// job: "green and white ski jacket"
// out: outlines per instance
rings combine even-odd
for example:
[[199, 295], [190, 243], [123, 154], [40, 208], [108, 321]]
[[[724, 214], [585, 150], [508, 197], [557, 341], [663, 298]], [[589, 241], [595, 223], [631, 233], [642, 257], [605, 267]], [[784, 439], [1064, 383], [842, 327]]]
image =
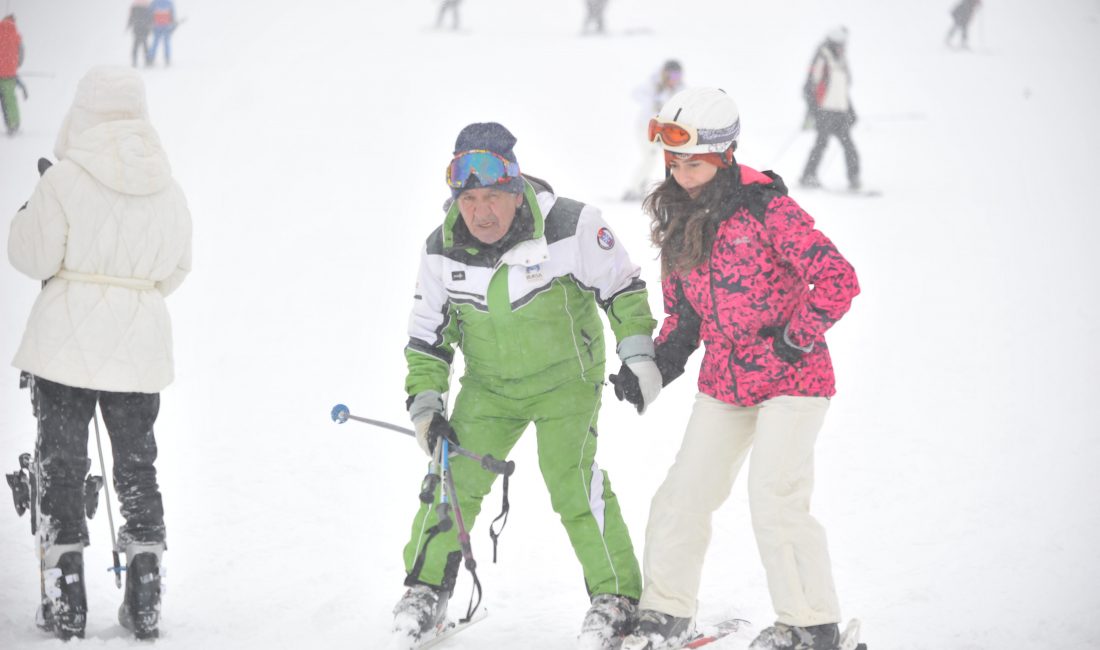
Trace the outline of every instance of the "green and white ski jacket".
[[[455, 346], [462, 349], [465, 366], [463, 381], [472, 380], [503, 396], [519, 399], [539, 395], [574, 379], [603, 383], [605, 361], [604, 328], [597, 312], [597, 303], [606, 313], [617, 342], [636, 335], [651, 337], [656, 325], [649, 306], [647, 290], [637, 267], [594, 207], [554, 195], [552, 189], [529, 177], [525, 183], [525, 201], [517, 212], [514, 227], [526, 228], [530, 235], [502, 253], [489, 250], [468, 236], [455, 203], [450, 207], [443, 225], [432, 233], [422, 251], [415, 300], [409, 323], [409, 342], [405, 350], [408, 367], [405, 389], [411, 396], [426, 390], [447, 392]], [[466, 234], [467, 241], [456, 241], [456, 226]]]

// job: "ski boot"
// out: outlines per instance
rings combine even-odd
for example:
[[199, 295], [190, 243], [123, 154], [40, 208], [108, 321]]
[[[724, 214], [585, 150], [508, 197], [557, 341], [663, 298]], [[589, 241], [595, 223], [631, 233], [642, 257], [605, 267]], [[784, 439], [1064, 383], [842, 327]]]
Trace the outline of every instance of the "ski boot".
[[694, 620], [690, 617], [676, 617], [653, 610], [644, 609], [640, 611], [637, 625], [629, 640], [631, 648], [643, 648], [647, 650], [673, 650], [681, 647], [691, 639], [695, 633]]
[[395, 636], [407, 637], [409, 641], [416, 642], [444, 623], [450, 594], [444, 590], [427, 584], [416, 584], [409, 588], [394, 608], [394, 621], [392, 631]]
[[125, 552], [127, 559], [124, 599], [118, 611], [118, 622], [126, 629], [132, 632], [137, 639], [156, 639], [159, 635], [159, 624], [163, 587], [162, 580], [165, 573], [162, 563], [162, 557], [166, 546], [162, 543], [132, 543], [126, 547]]
[[583, 650], [607, 650], [620, 648], [623, 638], [633, 630], [637, 613], [637, 605], [635, 600], [622, 595], [612, 594], [597, 594], [591, 598], [591, 605], [582, 623], [582, 628], [578, 638], [578, 649]]
[[65, 641], [74, 637], [83, 638], [86, 624], [87, 608], [83, 566], [83, 543], [51, 545], [43, 551], [42, 566], [43, 596], [36, 617], [36, 623], [39, 628]]
[[750, 650], [836, 650], [840, 648], [841, 637], [838, 625], [835, 623], [804, 627], [791, 626], [776, 622], [774, 626], [764, 629], [750, 645]]

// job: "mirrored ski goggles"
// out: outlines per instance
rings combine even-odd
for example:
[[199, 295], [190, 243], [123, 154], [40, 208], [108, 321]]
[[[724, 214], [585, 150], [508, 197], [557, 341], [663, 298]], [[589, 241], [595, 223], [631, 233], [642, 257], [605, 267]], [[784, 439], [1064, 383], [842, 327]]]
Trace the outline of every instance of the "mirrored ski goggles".
[[485, 150], [472, 150], [457, 154], [448, 167], [447, 172], [447, 183], [449, 187], [456, 189], [464, 188], [471, 175], [476, 176], [481, 186], [491, 186], [497, 184], [504, 184], [521, 175], [518, 163], [510, 161], [496, 153]]
[[657, 142], [659, 137], [661, 143], [666, 146], [675, 147], [729, 143], [737, 139], [740, 129], [740, 122], [738, 118], [730, 127], [719, 129], [699, 129], [673, 121], [663, 122], [656, 118], [651, 118], [648, 127], [648, 138], [650, 142]]

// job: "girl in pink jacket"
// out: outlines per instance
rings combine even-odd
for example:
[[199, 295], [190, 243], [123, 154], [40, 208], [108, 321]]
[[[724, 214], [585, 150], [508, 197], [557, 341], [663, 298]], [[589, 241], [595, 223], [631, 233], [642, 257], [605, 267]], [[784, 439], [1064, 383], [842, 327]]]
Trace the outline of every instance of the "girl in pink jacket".
[[[823, 333], [845, 314], [859, 289], [854, 270], [803, 209], [788, 196], [781, 178], [737, 164], [734, 157], [741, 124], [735, 102], [719, 88], [692, 88], [673, 96], [649, 125], [649, 140], [662, 143], [669, 178], [646, 198], [643, 208], [651, 217], [652, 242], [661, 250], [664, 300], [667, 315], [656, 342], [656, 360], [664, 385], [682, 374], [686, 360], [702, 341], [705, 349], [695, 404], [677, 458], [652, 502], [644, 554], [645, 583], [636, 631], [622, 647], [655, 650], [680, 647], [693, 633], [703, 559], [710, 539], [712, 513], [725, 501], [751, 446], [753, 458], [748, 480], [753, 525], [778, 621], [760, 634], [751, 646], [754, 650], [838, 648], [840, 614], [823, 527], [808, 512], [813, 483], [813, 448], [835, 388], [833, 370]], [[652, 379], [635, 377], [626, 366], [612, 379], [618, 396], [644, 408], [656, 393], [644, 389]]]

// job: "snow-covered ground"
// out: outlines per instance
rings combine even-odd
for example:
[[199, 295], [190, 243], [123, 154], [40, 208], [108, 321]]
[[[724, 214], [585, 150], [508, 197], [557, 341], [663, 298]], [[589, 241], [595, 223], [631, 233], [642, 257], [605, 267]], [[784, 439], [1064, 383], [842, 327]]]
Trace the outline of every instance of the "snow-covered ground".
[[[608, 38], [578, 36], [585, 3], [483, 0], [462, 3], [464, 32], [434, 32], [435, 4], [423, 2], [180, 0], [174, 66], [145, 71], [152, 113], [195, 216], [195, 271], [169, 303], [175, 326], [177, 381], [162, 397], [159, 466], [169, 529], [169, 587], [159, 648], [381, 648], [403, 577], [401, 558], [425, 463], [409, 438], [357, 424], [334, 425], [327, 415], [337, 401], [361, 415], [405, 423], [402, 351], [420, 244], [442, 216], [443, 174], [457, 130], [472, 121], [500, 120], [520, 138], [516, 151], [524, 170], [551, 181], [560, 194], [598, 204], [655, 286], [659, 273], [638, 206], [617, 201], [637, 160], [633, 91], [669, 56], [683, 61], [687, 83], [727, 88], [742, 109], [741, 162], [797, 179], [813, 136], [798, 131], [804, 70], [821, 35], [838, 22], [848, 25], [864, 179], [882, 198], [792, 190], [858, 270], [864, 293], [829, 335], [840, 386], [819, 442], [815, 512], [827, 527], [844, 615], [863, 619], [865, 641], [879, 649], [1092, 648], [1100, 637], [1099, 429], [1091, 407], [1099, 382], [1100, 303], [1091, 266], [1100, 234], [1093, 189], [1099, 168], [1100, 5], [1092, 0], [1002, 0], [986, 3], [973, 28], [971, 54], [944, 48], [950, 0], [790, 0], [786, 2], [619, 0], [610, 4]], [[473, 533], [489, 618], [448, 645], [455, 650], [510, 647], [569, 648], [587, 604], [582, 576], [545, 494], [531, 439], [515, 449], [511, 517], [494, 566], [484, 518]], [[92, 63], [128, 63], [127, 1], [4, 0], [15, 11], [27, 46], [23, 134], [0, 142], [0, 204], [13, 212], [28, 197], [80, 76]], [[609, 396], [602, 414], [600, 464], [608, 469], [640, 552], [649, 500], [672, 459], [690, 408], [699, 354], [686, 376], [667, 389], [643, 419]], [[718, 516], [701, 597], [701, 621], [737, 614], [765, 626], [773, 617], [740, 483]], [[0, 512], [0, 648], [57, 647], [33, 627], [39, 580], [27, 520]], [[85, 645], [114, 648], [136, 644], [116, 624], [107, 522], [100, 511], [87, 554], [90, 615]], [[0, 383], [0, 469], [14, 470], [17, 454], [33, 448], [34, 423], [13, 368]], [[38, 285], [0, 263], [0, 360], [12, 358]], [[843, 159], [834, 142], [821, 170], [825, 183], [843, 187]], [[462, 577], [453, 608], [464, 608], [470, 584]]]

